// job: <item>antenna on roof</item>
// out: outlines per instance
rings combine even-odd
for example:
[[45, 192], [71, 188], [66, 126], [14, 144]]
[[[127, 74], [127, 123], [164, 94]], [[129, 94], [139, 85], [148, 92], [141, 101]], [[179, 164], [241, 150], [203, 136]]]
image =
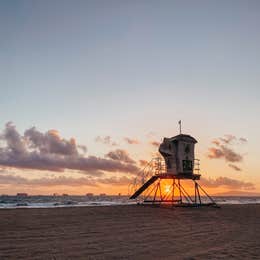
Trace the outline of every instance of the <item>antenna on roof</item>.
[[181, 124], [181, 120], [180, 119], [178, 123], [179, 125], [180, 134], [182, 134]]

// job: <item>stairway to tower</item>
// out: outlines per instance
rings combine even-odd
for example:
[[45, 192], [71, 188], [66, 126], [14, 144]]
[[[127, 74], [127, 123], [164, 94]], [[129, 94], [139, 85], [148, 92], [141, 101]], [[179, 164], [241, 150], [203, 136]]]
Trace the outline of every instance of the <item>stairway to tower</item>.
[[155, 175], [154, 175], [137, 190], [135, 192], [130, 198], [130, 199], [134, 199], [136, 198], [151, 185], [160, 177]]

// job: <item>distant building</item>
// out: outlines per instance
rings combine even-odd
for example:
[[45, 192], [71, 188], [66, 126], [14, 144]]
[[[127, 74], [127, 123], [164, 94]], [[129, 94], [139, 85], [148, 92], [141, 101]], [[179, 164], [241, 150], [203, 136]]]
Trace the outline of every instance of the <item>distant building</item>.
[[27, 197], [29, 195], [26, 193], [17, 193], [16, 197], [17, 196], [22, 197]]
[[95, 195], [92, 193], [87, 193], [86, 196], [89, 197], [93, 197]]

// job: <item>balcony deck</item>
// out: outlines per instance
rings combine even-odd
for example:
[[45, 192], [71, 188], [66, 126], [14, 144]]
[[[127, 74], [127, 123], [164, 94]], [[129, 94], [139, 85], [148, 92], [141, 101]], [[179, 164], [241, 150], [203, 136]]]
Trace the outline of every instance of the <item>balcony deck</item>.
[[185, 173], [173, 174], [165, 172], [165, 173], [156, 174], [157, 177], [158, 175], [158, 178], [163, 179], [187, 179], [196, 180], [200, 180], [200, 176], [201, 176], [200, 174], [196, 174], [192, 173], [193, 174], [187, 173]]

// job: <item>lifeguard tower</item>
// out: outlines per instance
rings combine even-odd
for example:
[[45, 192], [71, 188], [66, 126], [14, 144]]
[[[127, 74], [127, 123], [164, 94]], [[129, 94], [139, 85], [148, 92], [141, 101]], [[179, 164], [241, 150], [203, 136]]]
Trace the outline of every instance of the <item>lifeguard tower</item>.
[[[200, 180], [200, 161], [194, 157], [195, 145], [197, 141], [195, 138], [189, 135], [181, 133], [181, 124], [180, 127], [180, 134], [170, 138], [164, 138], [159, 147], [159, 151], [163, 158], [155, 158], [142, 170], [135, 180], [131, 187], [132, 194], [130, 199], [136, 199], [146, 204], [170, 204], [174, 206], [193, 206], [212, 205], [217, 206], [214, 201], [199, 184], [197, 180]], [[181, 183], [188, 180], [188, 191]]]

